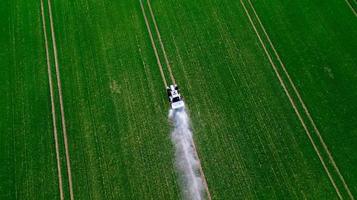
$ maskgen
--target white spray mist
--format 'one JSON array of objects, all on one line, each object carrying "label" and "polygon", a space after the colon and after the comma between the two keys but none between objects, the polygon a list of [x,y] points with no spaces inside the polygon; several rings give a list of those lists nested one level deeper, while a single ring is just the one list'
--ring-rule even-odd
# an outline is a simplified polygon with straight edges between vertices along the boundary
[{"label": "white spray mist", "polygon": [[171,138],[173,143],[175,147],[175,164],[180,176],[184,198],[188,200],[201,200],[205,198],[203,196],[204,192],[203,181],[200,175],[199,167],[199,162],[196,156],[197,154],[194,148],[189,116],[184,108],[175,110],[170,109],[169,113],[169,117],[173,123],[173,129],[171,133]]}]

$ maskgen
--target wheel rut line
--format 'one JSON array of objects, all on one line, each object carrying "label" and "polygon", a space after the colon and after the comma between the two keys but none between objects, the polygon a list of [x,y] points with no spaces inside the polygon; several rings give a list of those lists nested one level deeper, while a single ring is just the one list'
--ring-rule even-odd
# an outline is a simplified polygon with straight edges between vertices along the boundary
[{"label": "wheel rut line", "polygon": [[349,1],[350,0],[345,0],[345,1],[347,5],[351,10],[355,16],[356,17],[357,17],[357,13],[355,9],[353,7]]},{"label": "wheel rut line", "polygon": [[150,0],[147,0],[147,4],[150,12],[151,18],[152,18],[155,29],[155,30],[157,34],[162,51],[164,56],[165,62],[167,66],[170,75],[171,81],[172,79],[173,84],[176,84],[175,77],[174,79],[173,73],[171,69],[171,66],[169,62],[167,54],[162,41],[160,32],[159,31],[158,26],[156,22],[155,16],[152,9],[151,5]]},{"label": "wheel rut line", "polygon": [[47,65],[48,81],[50,90],[51,108],[52,116],[53,128],[53,132],[55,145],[56,155],[57,164],[58,180],[59,184],[60,200],[64,200],[63,188],[62,177],[61,166],[60,162],[59,147],[58,137],[56,119],[56,115],[54,99],[53,85],[51,73],[51,68],[49,52],[47,35],[46,30],[46,23],[45,19],[44,10],[43,0],[40,1],[41,5],[41,13],[42,23],[44,38],[45,45],[46,59]]},{"label": "wheel rut line", "polygon": [[52,39],[53,50],[55,65],[56,76],[57,80],[57,84],[59,97],[60,109],[62,125],[63,139],[64,139],[65,153],[67,169],[68,180],[69,186],[70,200],[74,200],[73,189],[72,178],[70,160],[69,150],[68,143],[67,132],[66,125],[64,108],[63,104],[62,87],[60,75],[58,57],[56,40],[54,28],[53,18],[52,13],[51,0],[47,0],[48,6],[48,10],[50,23],[50,27]]},{"label": "wheel rut line", "polygon": [[300,94],[300,93],[292,80],[285,66],[275,48],[266,30],[261,21],[259,16],[250,0],[248,0],[249,3],[253,11],[253,12],[257,19],[259,24],[263,31],[268,41],[268,42],[272,48],[274,53],[288,80],[293,89],[294,93],[295,93],[307,116],[322,145],[329,158],[330,161],[339,177],[342,182],[344,187],[348,193],[348,194],[351,199],[355,199],[354,198],[344,178],[340,172],[340,171],[328,147],[325,142],[310,113]]},{"label": "wheel rut line", "polygon": [[158,53],[155,43],[150,27],[145,11],[142,1],[143,0],[139,0],[140,2],[141,10],[143,14],[145,22],[150,39],[152,47],[154,51],[155,56],[157,61],[157,63],[159,67],[161,76],[165,86],[166,89],[168,86],[163,70],[163,69]]},{"label": "wheel rut line", "polygon": [[241,5],[242,5],[247,16],[253,29],[254,29],[255,33],[258,38],[263,49],[280,83],[280,84],[283,88],[283,89],[289,100],[289,101],[293,108],[297,116],[307,135],[324,169],[327,174],[329,179],[335,190],[337,194],[340,199],[343,199],[339,189],[336,184],[326,165],[326,164],[319,151],[312,137],[310,132],[307,127],[300,113],[297,108],[295,103],[287,89],[287,88],[283,80],[278,71],[276,66],[273,61],[260,35],[257,30],[256,26],[255,26],[247,9],[243,1],[241,0],[240,1]]},{"label": "wheel rut line", "polygon": [[[162,41],[160,32],[159,31],[158,26],[155,19],[155,16],[152,10],[150,0],[147,0],[147,2],[149,9],[150,14],[153,21],[156,33],[158,37],[162,52],[163,52],[165,61],[172,81],[175,85],[176,84],[175,79],[173,73],[171,69],[171,66],[168,60],[168,57],[165,50],[164,45]],[[167,86],[165,76],[163,72],[161,62],[159,57],[158,54],[156,46],[150,27],[145,11],[142,1],[143,0],[139,0],[146,25],[151,41],[154,51],[158,63],[160,68],[160,73],[161,71],[165,84],[166,88]],[[212,199],[211,196],[206,179],[204,172],[202,168],[201,161],[198,155],[195,143],[196,142],[192,141],[192,145],[194,150],[194,153],[198,161],[199,168],[201,179],[202,177],[204,187],[206,192],[207,198],[210,200]]]}]

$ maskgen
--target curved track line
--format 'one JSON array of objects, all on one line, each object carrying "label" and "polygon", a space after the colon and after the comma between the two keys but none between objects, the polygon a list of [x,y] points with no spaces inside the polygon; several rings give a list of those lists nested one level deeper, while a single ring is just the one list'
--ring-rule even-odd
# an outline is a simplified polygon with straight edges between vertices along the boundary
[{"label": "curved track line", "polygon": [[48,8],[49,12],[50,26],[52,38],[53,49],[55,64],[55,68],[56,72],[57,82],[59,97],[61,115],[62,127],[64,142],[66,159],[67,169],[70,197],[71,200],[74,200],[72,181],[71,169],[69,152],[66,126],[64,108],[63,104],[62,89],[58,60],[56,41],[54,29],[52,13],[51,4],[51,0],[48,0]]},{"label": "curved track line", "polygon": [[154,51],[158,66],[159,66],[160,71],[162,79],[164,83],[166,89],[168,87],[165,76],[163,70],[162,66],[157,50],[153,37],[152,32],[151,33],[149,22],[148,22],[142,2],[142,0],[140,0],[140,4],[141,8],[145,21],[146,26],[150,37],[152,47]]},{"label": "curved track line", "polygon": [[269,36],[266,31],[266,30],[261,21],[253,5],[250,0],[248,0],[249,3],[261,27],[266,37],[274,52],[274,53],[278,60],[281,66],[289,81],[289,82],[298,98],[298,99],[302,106],[318,137],[326,152],[327,153],[330,160],[339,177],[343,184],[351,199],[355,199],[354,198],[339,169],[336,164],[334,159],[328,148],[321,135],[319,130],[316,125],[307,108],[300,94],[290,76],[285,66],[275,48],[271,41]]},{"label": "curved track line", "polygon": [[340,199],[343,199],[341,194],[339,190],[326,165],[315,143],[312,138],[311,134],[307,128],[307,127],[300,114],[300,113],[297,108],[294,101],[289,93],[285,84],[277,70],[277,68],[268,52],[266,47],[261,38],[251,18],[250,14],[249,14],[243,1],[241,0],[240,1],[250,22],[259,40],[270,63],[273,68],[276,75],[279,80],[280,83],[284,90],[284,91],[288,98],[292,106],[308,137],[314,149],[318,156],[321,163],[322,163],[323,167],[329,178],[336,192]]},{"label": "curved track line", "polygon": [[147,2],[151,16],[152,17],[155,29],[158,36],[159,41],[162,51],[163,52],[165,61],[170,75],[171,81],[172,79],[173,84],[176,84],[176,82],[171,69],[170,63],[169,63],[165,48],[164,47],[161,37],[161,35],[158,28],[154,14],[152,10],[150,0],[147,0]]},{"label": "curved track line", "polygon": [[64,200],[63,188],[62,177],[61,166],[60,162],[59,149],[58,138],[56,120],[56,114],[54,100],[53,90],[53,86],[51,72],[50,60],[48,46],[48,42],[46,30],[46,24],[45,20],[44,11],[43,0],[41,0],[41,8],[42,24],[44,36],[45,45],[46,57],[47,67],[49,86],[50,90],[51,104],[52,115],[53,127],[53,131],[55,143],[56,155],[57,164],[58,178],[59,184],[60,200]]}]

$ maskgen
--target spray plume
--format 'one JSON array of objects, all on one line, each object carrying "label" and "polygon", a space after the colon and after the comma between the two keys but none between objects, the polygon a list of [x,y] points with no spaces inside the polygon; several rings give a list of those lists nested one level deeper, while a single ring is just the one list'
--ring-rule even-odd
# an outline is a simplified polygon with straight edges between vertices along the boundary
[{"label": "spray plume", "polygon": [[169,113],[169,117],[173,123],[173,129],[171,133],[171,139],[175,147],[175,164],[179,174],[181,182],[181,186],[183,191],[184,198],[188,200],[201,200],[205,198],[203,196],[204,192],[203,181],[200,175],[199,167],[200,164],[196,156],[197,154],[194,148],[189,116],[184,108],[179,109],[170,109]]}]

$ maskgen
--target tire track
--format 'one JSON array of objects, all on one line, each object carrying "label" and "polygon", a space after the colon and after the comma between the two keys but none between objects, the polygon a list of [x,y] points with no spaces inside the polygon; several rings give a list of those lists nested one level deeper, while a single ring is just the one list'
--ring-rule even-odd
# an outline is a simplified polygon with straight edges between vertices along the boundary
[{"label": "tire track", "polygon": [[357,17],[357,13],[349,1],[350,0],[345,0],[346,3],[356,17]]},{"label": "tire track", "polygon": [[311,135],[311,134],[302,118],[300,113],[297,108],[295,103],[287,89],[287,88],[283,80],[278,71],[276,66],[272,60],[272,59],[260,35],[257,30],[256,26],[255,26],[247,9],[243,1],[241,0],[240,1],[241,5],[242,5],[249,20],[256,34],[271,65],[278,79],[294,110],[307,135],[314,149],[318,156],[320,161],[332,184],[336,192],[340,199],[343,199],[339,189],[338,188],[327,167]]},{"label": "tire track", "polygon": [[285,66],[275,48],[269,36],[266,31],[266,30],[261,21],[253,5],[250,0],[248,0],[248,2],[253,11],[253,12],[257,19],[259,24],[263,31],[268,41],[268,42],[272,48],[275,55],[284,72],[298,99],[303,108],[303,109],[314,129],[324,149],[328,156],[330,161],[343,184],[351,199],[355,199],[354,198],[339,169],[332,155],[322,137],[320,132],[316,125],[301,96],[290,76]]},{"label": "tire track", "polygon": [[147,17],[145,13],[145,10],[143,5],[142,0],[140,0],[140,4],[141,8],[145,21],[146,26],[150,37],[152,47],[154,51],[157,62],[158,65],[160,70],[161,76],[165,86],[166,89],[168,86],[163,70],[163,68],[159,57],[155,43],[153,37]]},{"label": "tire track", "polygon": [[[166,64],[170,74],[171,79],[174,84],[176,84],[171,68],[161,37],[155,18],[154,14],[151,7],[150,0],[147,0],[148,8],[149,6],[149,11],[153,21],[155,28],[164,57]],[[146,16],[144,7],[142,1],[143,0],[139,0],[140,2],[142,12],[145,19],[146,26],[149,33],[152,45],[160,70],[162,76],[166,87],[167,87],[165,76],[163,72],[161,62],[157,52],[157,50],[151,31],[149,23]],[[195,142],[193,140],[192,144],[194,151],[195,156],[197,157],[200,174],[203,181],[203,185],[204,185],[207,197],[210,200],[212,199],[209,190],[207,182],[202,168],[201,161],[198,155],[196,148]]]},{"label": "tire track", "polygon": [[161,35],[158,28],[154,14],[152,10],[150,0],[147,0],[147,4],[149,8],[150,13],[153,21],[154,25],[159,41],[164,57],[166,64],[170,75],[171,81],[172,79],[173,84],[176,84],[176,82],[171,69],[170,63],[169,63],[165,48],[164,47],[161,37]]},{"label": "tire track", "polygon": [[59,184],[60,200],[64,200],[63,188],[62,177],[61,167],[59,151],[58,135],[57,130],[56,118],[55,103],[54,104],[53,86],[51,72],[50,56],[49,55],[48,42],[46,30],[46,25],[44,13],[44,9],[43,0],[40,1],[41,4],[41,8],[42,24],[44,36],[45,47],[46,55],[47,68],[49,85],[50,89],[51,105],[52,114],[53,128],[53,132],[55,143],[56,154],[57,166],[58,178]]},{"label": "tire track", "polygon": [[205,189],[206,190],[207,198],[210,200],[212,199],[211,196],[208,186],[204,172],[202,168],[201,161],[198,155],[195,143],[193,140],[192,144],[194,151],[196,157],[198,161],[199,170],[201,175],[201,179],[202,178]]},{"label": "tire track", "polygon": [[65,118],[64,108],[63,104],[62,87],[60,76],[57,48],[55,35],[54,28],[54,27],[51,4],[51,0],[47,0],[48,5],[48,9],[50,22],[50,27],[52,39],[53,50],[55,65],[56,76],[57,80],[57,84],[59,97],[60,109],[62,125],[63,136],[65,149],[65,154],[67,167],[67,171],[70,194],[70,200],[74,200],[73,189],[72,179],[71,170],[70,159],[67,135],[67,132]]}]

